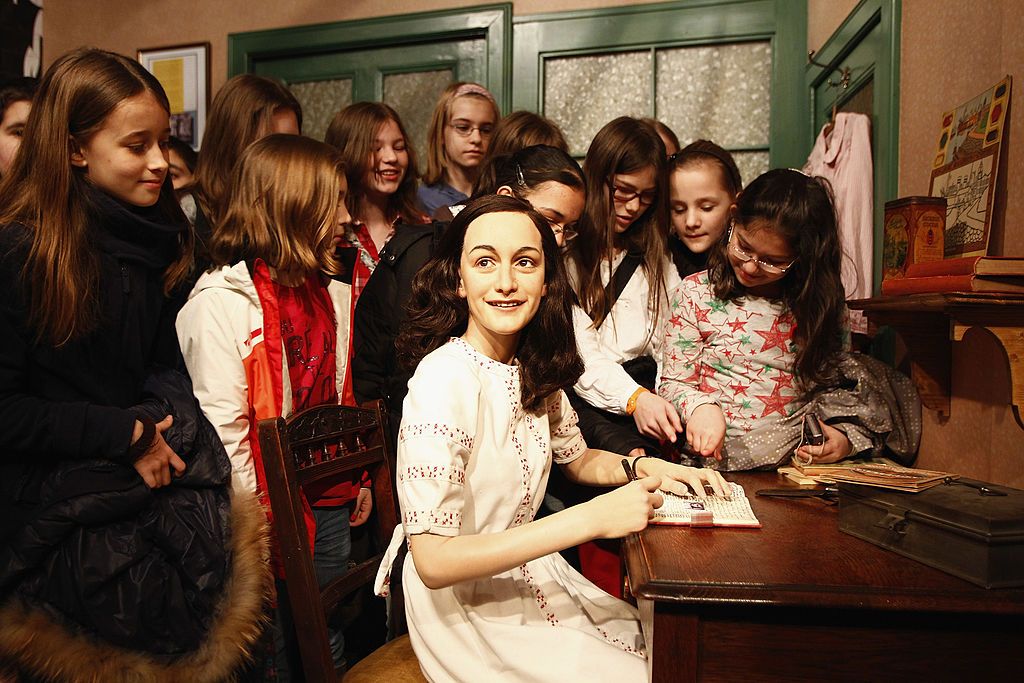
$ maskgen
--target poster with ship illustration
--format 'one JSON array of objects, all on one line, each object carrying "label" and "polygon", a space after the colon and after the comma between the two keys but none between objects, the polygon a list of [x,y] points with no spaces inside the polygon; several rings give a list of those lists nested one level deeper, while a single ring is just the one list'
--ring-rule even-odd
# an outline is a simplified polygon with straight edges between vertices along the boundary
[{"label": "poster with ship illustration", "polygon": [[932,171],[929,195],[946,198],[945,259],[987,254],[993,213],[993,205],[1003,134],[1007,119],[1012,79],[1009,75],[993,87],[942,117],[942,129]]}]

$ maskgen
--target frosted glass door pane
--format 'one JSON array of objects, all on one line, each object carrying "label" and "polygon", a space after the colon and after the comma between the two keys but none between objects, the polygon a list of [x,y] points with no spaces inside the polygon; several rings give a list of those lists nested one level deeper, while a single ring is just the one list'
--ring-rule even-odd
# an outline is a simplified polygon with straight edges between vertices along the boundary
[{"label": "frosted glass door pane", "polygon": [[607,123],[618,116],[627,115],[640,117],[649,116],[652,110],[652,56],[650,50],[608,54],[552,58],[544,62],[544,114],[561,126],[573,155],[581,157],[585,154],[594,135]]},{"label": "frosted glass door pane", "polygon": [[383,75],[383,100],[397,111],[411,139],[411,144],[415,152],[420,173],[426,170],[426,154],[427,132],[435,104],[444,90],[455,79],[452,69],[441,69]]},{"label": "frosted glass door pane", "polygon": [[657,117],[675,131],[683,144],[702,138],[711,140],[728,149],[768,146],[770,138],[770,108],[772,57],[770,42],[764,41],[659,50],[657,60]]},{"label": "frosted glass door pane", "polygon": [[323,140],[328,126],[336,112],[352,103],[352,79],[333,79],[290,84],[289,87],[302,107],[303,113],[303,134],[317,140]]},{"label": "frosted glass door pane", "polygon": [[732,152],[734,159],[741,174],[741,178],[744,185],[748,184],[752,180],[763,173],[769,170],[769,152],[753,151],[755,152]]}]

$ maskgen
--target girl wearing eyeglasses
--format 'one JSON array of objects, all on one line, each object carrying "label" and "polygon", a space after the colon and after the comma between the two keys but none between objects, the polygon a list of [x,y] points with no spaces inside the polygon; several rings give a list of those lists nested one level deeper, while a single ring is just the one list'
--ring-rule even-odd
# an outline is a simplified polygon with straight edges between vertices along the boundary
[{"label": "girl wearing eyeglasses", "polygon": [[[666,330],[660,394],[676,406],[685,422],[685,441],[703,456],[721,457],[726,439],[740,436],[771,421],[778,422],[796,412],[812,389],[834,385],[839,359],[848,340],[843,287],[840,276],[841,249],[831,191],[826,181],[790,169],[776,169],[759,176],[739,195],[730,220],[728,238],[711,253],[708,270],[691,275],[671,294],[671,317]],[[826,440],[824,446],[801,446],[796,453],[820,463],[836,462],[871,442],[851,424],[840,429],[823,423]]]},{"label": "girl wearing eyeglasses", "polygon": [[500,118],[500,112],[493,96],[485,87],[474,83],[456,82],[447,87],[435,106],[428,134],[427,169],[417,195],[422,209],[427,214],[433,216],[438,209],[464,203],[471,193],[492,136],[494,128]]},{"label": "girl wearing eyeglasses", "polygon": [[[682,427],[675,409],[654,392],[664,316],[667,311],[667,294],[680,280],[667,255],[668,216],[666,159],[664,145],[655,130],[637,118],[621,117],[605,125],[594,137],[583,164],[588,183],[586,208],[579,227],[580,235],[570,246],[570,271],[581,309],[590,317],[576,320],[576,339],[588,368],[575,386],[575,404],[585,438],[593,446],[626,454],[658,453],[658,439],[673,440]],[[592,362],[603,357],[614,359],[614,365]]]},{"label": "girl wearing eyeglasses", "polygon": [[[674,407],[655,393],[664,319],[668,309],[667,294],[680,280],[667,254],[668,231],[666,149],[656,130],[639,119],[622,116],[605,125],[594,137],[583,164],[587,182],[587,200],[577,239],[570,243],[568,264],[579,305],[574,316],[574,332],[586,368],[568,395],[579,416],[580,430],[589,446],[631,456],[660,455],[659,441],[674,441],[683,427]],[[579,548],[580,566],[587,577],[614,595],[621,595],[620,563],[616,547],[587,544]],[[594,493],[553,472],[551,494],[567,505],[588,499]]]}]

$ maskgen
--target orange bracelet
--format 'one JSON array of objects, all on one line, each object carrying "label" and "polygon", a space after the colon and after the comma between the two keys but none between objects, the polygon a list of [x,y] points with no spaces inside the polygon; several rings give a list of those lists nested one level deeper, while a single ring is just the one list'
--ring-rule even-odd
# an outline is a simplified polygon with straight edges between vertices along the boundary
[{"label": "orange bracelet", "polygon": [[649,393],[649,390],[642,386],[637,388],[627,401],[625,411],[627,415],[632,416],[636,409],[637,400],[641,394],[646,392]]}]

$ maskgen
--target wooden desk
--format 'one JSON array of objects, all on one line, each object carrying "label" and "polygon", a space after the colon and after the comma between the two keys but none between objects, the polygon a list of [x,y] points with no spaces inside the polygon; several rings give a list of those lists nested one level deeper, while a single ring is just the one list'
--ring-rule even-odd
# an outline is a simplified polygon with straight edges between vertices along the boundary
[{"label": "wooden desk", "polygon": [[653,667],[652,681],[709,681],[928,680],[1018,680],[1024,668],[1024,589],[989,591],[838,531],[837,507],[815,499],[757,499],[756,489],[786,485],[780,474],[727,475],[744,486],[763,529],[692,529],[687,527],[653,526],[626,539],[625,556],[632,592],[637,599]]}]

